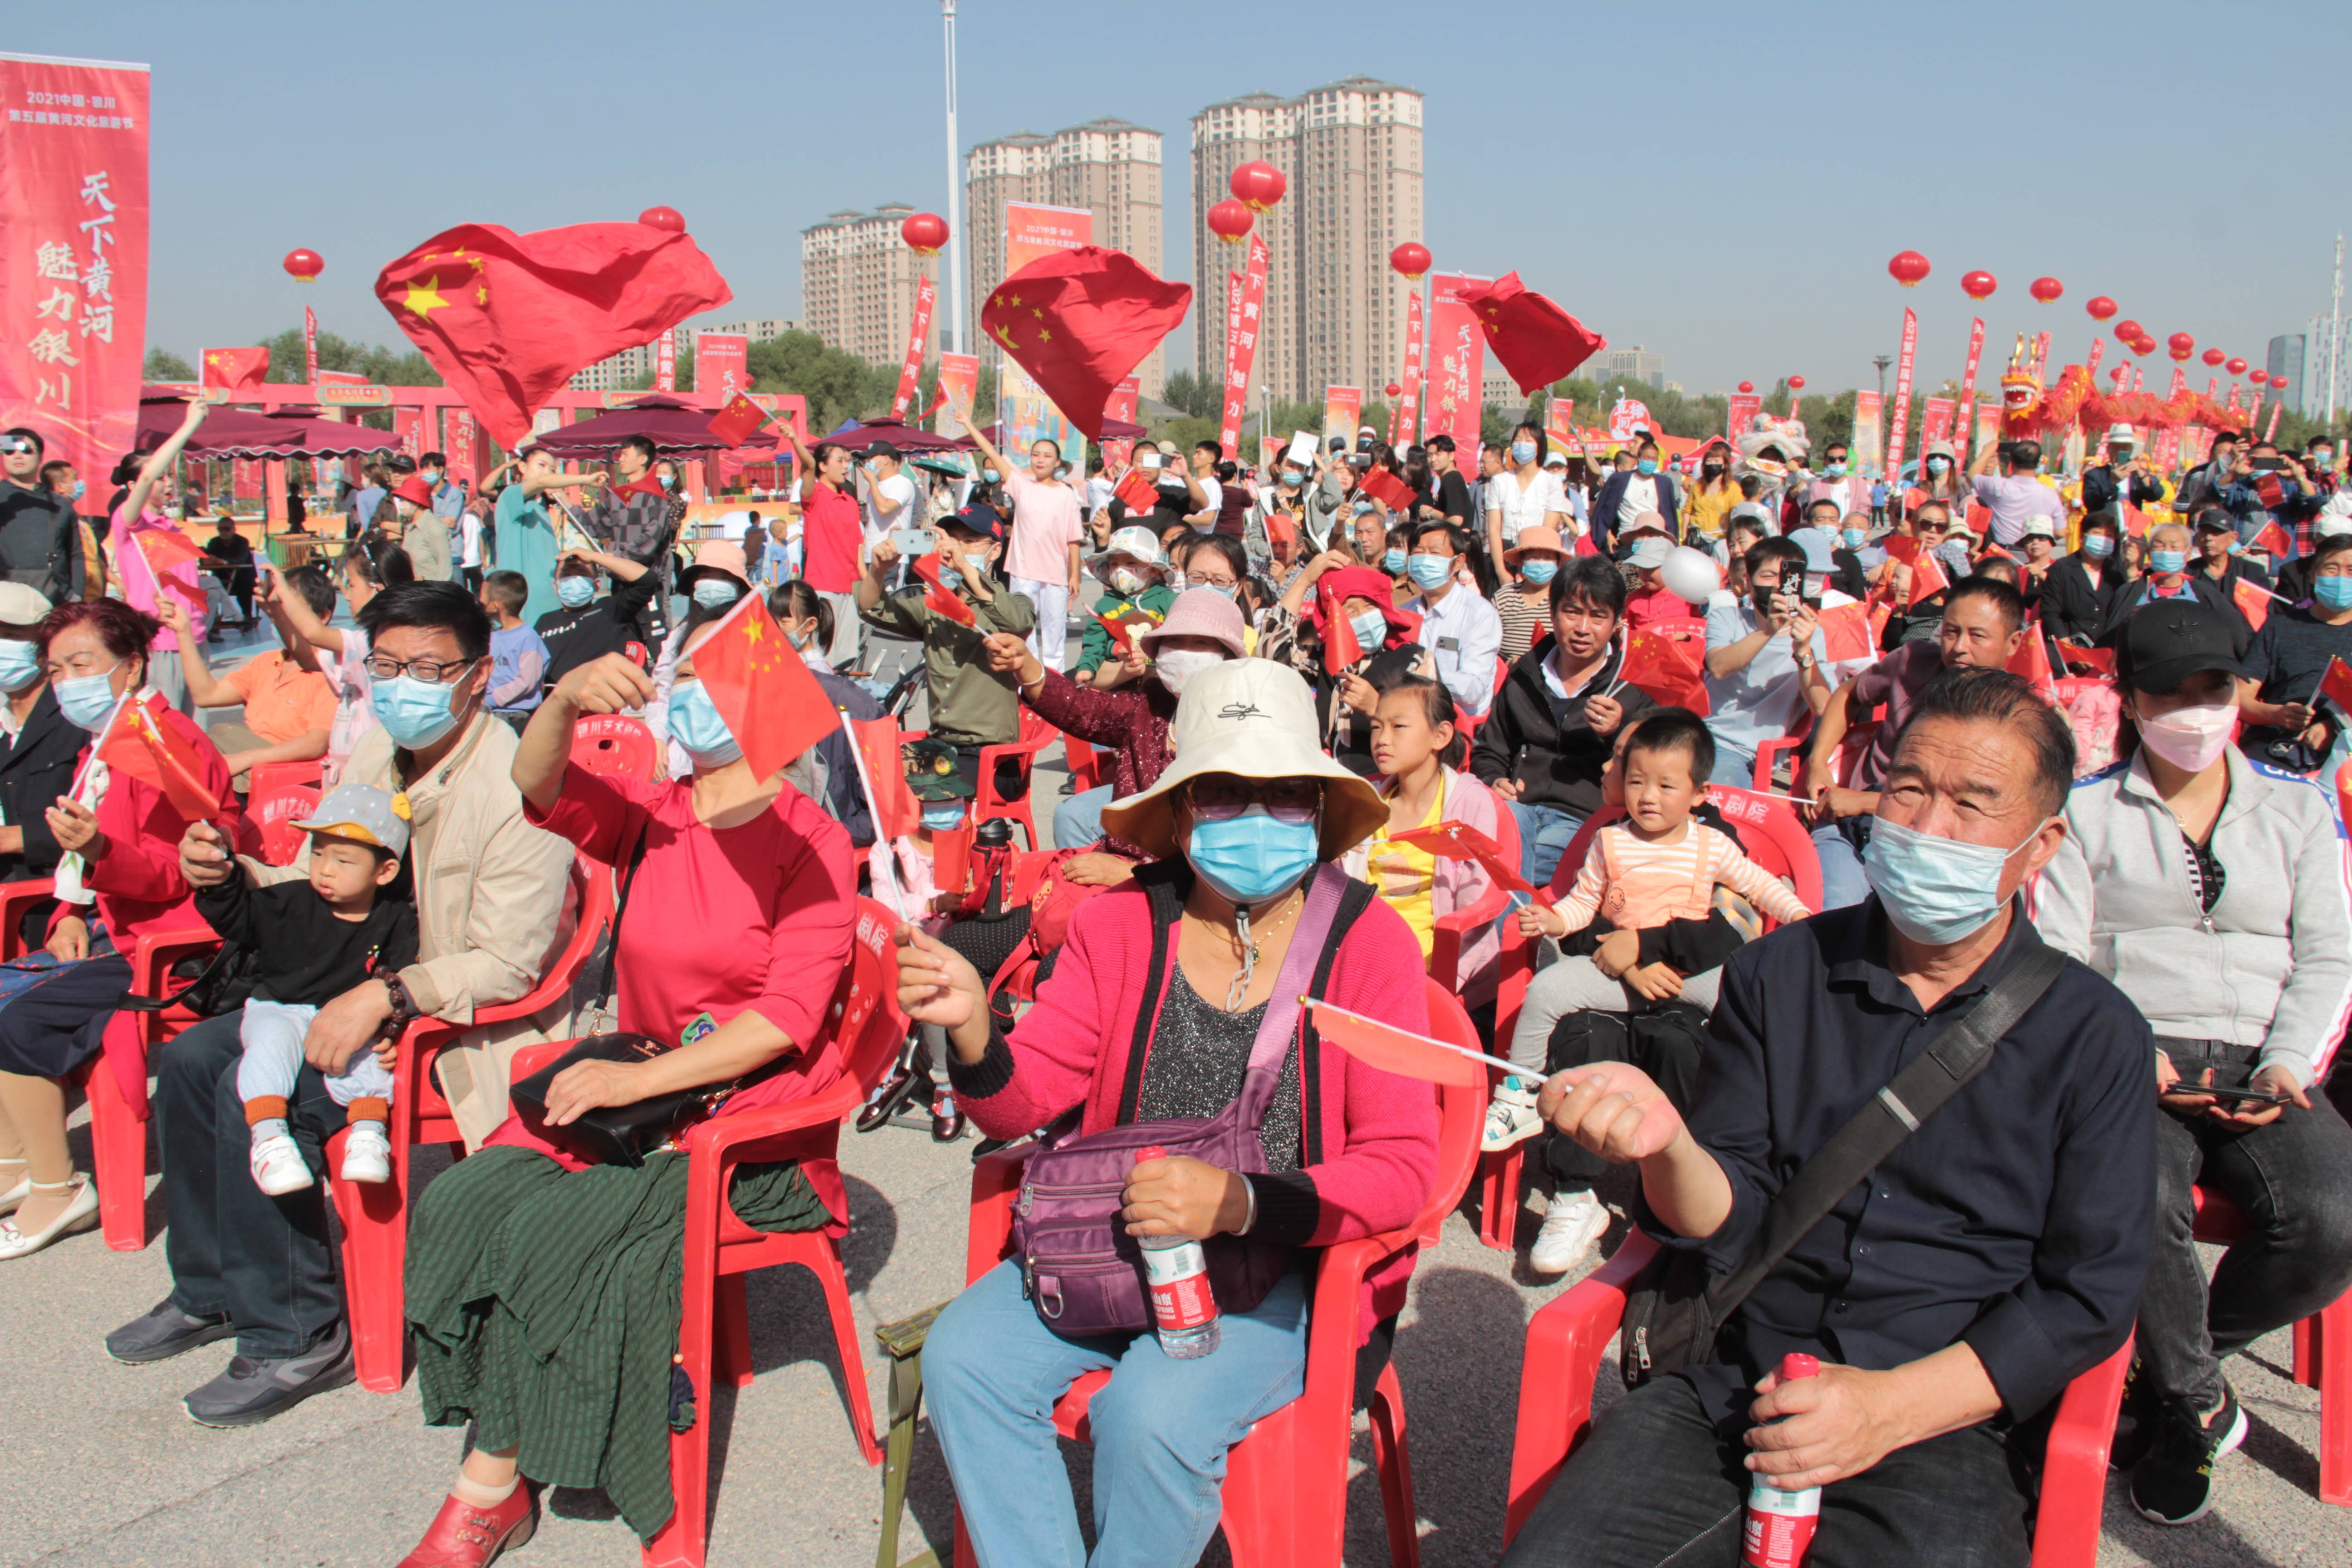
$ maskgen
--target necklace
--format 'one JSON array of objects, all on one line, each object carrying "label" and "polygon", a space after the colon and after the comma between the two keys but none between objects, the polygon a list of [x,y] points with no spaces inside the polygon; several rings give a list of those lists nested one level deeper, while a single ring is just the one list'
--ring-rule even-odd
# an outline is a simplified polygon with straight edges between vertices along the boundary
[{"label": "necklace", "polygon": [[[1256,966],[1263,955],[1262,947],[1263,935],[1253,932],[1245,907],[1235,908],[1234,933],[1229,940],[1233,951],[1242,961],[1241,967],[1230,983],[1223,1010],[1229,1014],[1238,1011],[1255,975]],[[1288,910],[1264,935],[1278,934],[1296,917],[1305,901],[1303,895],[1290,904]],[[1223,933],[1212,925],[1211,931],[1221,937]]]}]

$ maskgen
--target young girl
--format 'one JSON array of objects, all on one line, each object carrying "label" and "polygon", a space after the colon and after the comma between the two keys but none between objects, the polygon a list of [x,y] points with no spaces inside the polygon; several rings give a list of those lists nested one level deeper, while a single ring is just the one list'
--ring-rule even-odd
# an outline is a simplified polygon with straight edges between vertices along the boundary
[{"label": "young girl", "polygon": [[[1343,862],[1350,874],[1373,883],[1415,933],[1425,962],[1433,950],[1436,918],[1473,905],[1491,890],[1488,876],[1475,861],[1440,859],[1427,849],[1391,843],[1391,835],[1456,821],[1493,837],[1497,832],[1502,805],[1486,786],[1452,766],[1467,751],[1454,729],[1454,701],[1437,680],[1409,674],[1381,692],[1371,721],[1371,752],[1379,775],[1372,781],[1390,806],[1389,821]],[[1474,1006],[1493,997],[1500,934],[1499,921],[1476,933],[1460,955],[1456,989]]]}]

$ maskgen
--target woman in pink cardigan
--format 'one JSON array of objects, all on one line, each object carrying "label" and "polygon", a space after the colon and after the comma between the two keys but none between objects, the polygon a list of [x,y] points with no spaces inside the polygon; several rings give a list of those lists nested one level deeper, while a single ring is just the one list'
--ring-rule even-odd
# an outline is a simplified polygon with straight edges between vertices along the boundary
[{"label": "woman in pink cardigan", "polygon": [[[1294,672],[1261,659],[1214,664],[1192,677],[1174,717],[1176,760],[1151,787],[1107,809],[1107,830],[1161,858],[1079,907],[1057,964],[1030,1013],[1009,1029],[992,1021],[977,973],[934,940],[900,927],[900,997],[910,1016],[948,1031],[950,1078],[971,1119],[992,1136],[1018,1137],[1078,1110],[1081,1135],[1135,1121],[1216,1117],[1239,1095],[1255,1037],[1307,905],[1337,908],[1308,991],[1336,1005],[1422,1034],[1429,1028],[1419,947],[1402,918],[1334,863],[1388,816],[1369,784],[1318,752],[1311,694]],[[1312,1249],[1406,1225],[1426,1202],[1436,1176],[1437,1118],[1427,1086],[1370,1068],[1297,1027],[1258,1129],[1265,1170],[1248,1176],[1181,1155],[1137,1162],[1119,1197],[1129,1236],[1244,1236],[1300,1249],[1293,1263],[1254,1308],[1223,1310],[1220,1344],[1198,1359],[1171,1359],[1153,1333],[1066,1336],[1047,1326],[1029,1299],[1019,1261],[1000,1264],[941,1312],[925,1345],[926,1392],[969,1532],[983,1564],[1191,1564],[1216,1529],[1226,1451],[1257,1420],[1300,1395],[1304,1384]],[[1091,1403],[1097,1550],[1087,1555],[1050,1413],[1058,1395],[1086,1372],[1113,1373]],[[1402,1308],[1409,1253],[1368,1281],[1364,1331]]]}]

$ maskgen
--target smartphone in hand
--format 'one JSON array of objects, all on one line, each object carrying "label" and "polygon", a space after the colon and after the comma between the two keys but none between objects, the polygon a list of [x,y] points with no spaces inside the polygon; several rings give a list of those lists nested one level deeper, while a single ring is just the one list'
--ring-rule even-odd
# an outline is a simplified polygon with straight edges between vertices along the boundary
[{"label": "smartphone in hand", "polygon": [[889,537],[892,547],[902,557],[913,558],[930,553],[933,543],[932,534],[928,529],[902,529],[889,530]]}]

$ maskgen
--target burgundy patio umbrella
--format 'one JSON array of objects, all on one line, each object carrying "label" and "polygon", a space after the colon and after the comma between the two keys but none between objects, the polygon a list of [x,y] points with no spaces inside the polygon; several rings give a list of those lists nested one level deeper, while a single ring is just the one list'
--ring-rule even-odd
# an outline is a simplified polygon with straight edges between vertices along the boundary
[{"label": "burgundy patio umbrella", "polygon": [[879,420],[869,423],[847,422],[821,439],[859,449],[877,441],[890,443],[901,452],[937,451],[968,448],[969,443],[961,438],[943,436],[890,420]]},{"label": "burgundy patio umbrella", "polygon": [[276,458],[343,457],[397,449],[401,441],[394,433],[316,416],[286,414],[255,415],[228,408],[210,415],[188,443],[184,452],[192,458]]},{"label": "burgundy patio umbrella", "polygon": [[[1102,425],[1102,437],[1103,440],[1139,439],[1147,434],[1146,426],[1106,417]],[[982,428],[982,433],[993,444],[1001,445],[1000,425],[990,425]]]},{"label": "burgundy patio umbrella", "polygon": [[727,450],[774,447],[779,438],[766,430],[754,433],[737,447],[725,447],[709,427],[715,412],[672,396],[654,393],[619,408],[581,422],[564,425],[531,437],[532,444],[562,459],[600,459],[611,458],[624,440],[639,435],[651,440],[661,457],[690,457]]}]

